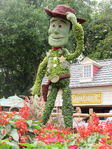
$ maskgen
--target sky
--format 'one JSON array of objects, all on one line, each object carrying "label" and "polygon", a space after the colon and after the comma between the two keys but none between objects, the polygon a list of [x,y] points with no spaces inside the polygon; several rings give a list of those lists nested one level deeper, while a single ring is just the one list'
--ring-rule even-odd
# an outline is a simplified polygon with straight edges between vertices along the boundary
[{"label": "sky", "polygon": [[109,1],[107,0],[95,0],[99,2],[104,1]]}]

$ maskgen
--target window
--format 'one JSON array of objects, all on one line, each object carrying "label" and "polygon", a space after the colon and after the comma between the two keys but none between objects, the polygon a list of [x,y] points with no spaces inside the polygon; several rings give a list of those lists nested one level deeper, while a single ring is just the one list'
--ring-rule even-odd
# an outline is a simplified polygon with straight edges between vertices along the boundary
[{"label": "window", "polygon": [[85,65],[83,68],[83,77],[86,78],[91,77],[91,65]]}]

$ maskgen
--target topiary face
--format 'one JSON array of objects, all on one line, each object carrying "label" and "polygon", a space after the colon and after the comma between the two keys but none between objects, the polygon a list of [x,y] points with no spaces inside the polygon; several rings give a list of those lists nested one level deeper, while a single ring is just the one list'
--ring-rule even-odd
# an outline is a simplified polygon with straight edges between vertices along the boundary
[{"label": "topiary face", "polygon": [[49,44],[53,47],[57,47],[64,46],[66,44],[67,44],[69,36],[70,36],[70,22],[66,20],[59,18],[54,17],[52,18],[51,18],[50,22],[50,26],[48,32],[49,35],[48,40]]}]

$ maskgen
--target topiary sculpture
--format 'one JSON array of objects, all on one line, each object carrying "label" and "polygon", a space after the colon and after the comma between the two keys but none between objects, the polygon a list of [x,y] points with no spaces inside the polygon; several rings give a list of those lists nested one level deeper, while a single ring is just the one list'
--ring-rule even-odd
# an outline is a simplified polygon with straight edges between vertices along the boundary
[{"label": "topiary sculpture", "polygon": [[[41,85],[44,75],[46,74],[49,80],[48,81],[47,85],[42,86],[44,90],[43,95],[44,99],[46,100],[47,93],[49,84],[51,87],[51,91],[47,98],[42,118],[44,124],[46,124],[50,116],[52,110],[54,106],[56,97],[59,90],[60,89],[62,89],[63,93],[62,94],[63,99],[62,112],[64,119],[64,121],[66,128],[72,128],[72,122],[73,108],[71,100],[71,91],[69,87],[70,77],[70,61],[76,58],[80,55],[84,48],[84,34],[83,29],[81,25],[81,23],[85,22],[85,19],[80,18],[76,18],[75,14],[75,10],[66,5],[57,5],[55,9],[51,10],[47,8],[45,8],[45,13],[46,11],[47,15],[51,17],[50,22],[48,33],[49,36],[48,39],[49,44],[52,48],[48,51],[46,56],[42,62],[39,66],[37,73],[35,82],[33,87],[32,94],[35,95],[40,96]],[[76,48],[74,52],[75,53],[69,53],[69,51],[64,47],[67,43],[72,31],[75,37],[77,44]]]}]

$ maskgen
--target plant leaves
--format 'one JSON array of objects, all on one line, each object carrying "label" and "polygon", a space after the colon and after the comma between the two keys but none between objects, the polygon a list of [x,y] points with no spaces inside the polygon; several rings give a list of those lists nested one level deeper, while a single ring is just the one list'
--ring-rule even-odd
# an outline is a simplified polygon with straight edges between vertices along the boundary
[{"label": "plant leaves", "polygon": [[19,137],[18,133],[16,129],[12,129],[11,133],[10,131],[10,136],[12,136],[14,140],[18,142],[19,141]]},{"label": "plant leaves", "polygon": [[11,131],[11,126],[12,125],[8,124],[4,127],[6,128],[8,133]]},{"label": "plant leaves", "polygon": [[7,139],[5,140],[0,140],[0,149],[19,149],[19,147],[17,143],[15,142],[9,142],[9,140]]},{"label": "plant leaves", "polygon": [[41,130],[41,127],[38,125],[33,125],[33,129],[34,128],[38,130]]},{"label": "plant leaves", "polygon": [[28,120],[27,122],[30,128],[32,125],[32,120]]},{"label": "plant leaves", "polygon": [[47,147],[45,148],[50,149],[68,149],[68,148],[65,144],[64,148],[62,148],[62,146],[64,144],[50,144],[45,146]]},{"label": "plant leaves", "polygon": [[19,147],[17,143],[15,142],[8,142],[7,140],[6,144],[10,145],[11,149],[19,149]]}]

